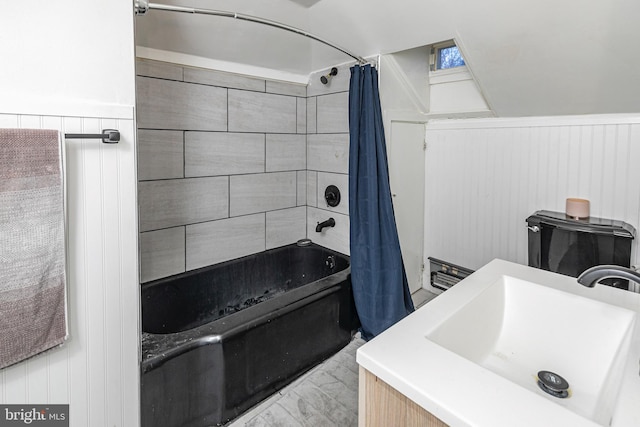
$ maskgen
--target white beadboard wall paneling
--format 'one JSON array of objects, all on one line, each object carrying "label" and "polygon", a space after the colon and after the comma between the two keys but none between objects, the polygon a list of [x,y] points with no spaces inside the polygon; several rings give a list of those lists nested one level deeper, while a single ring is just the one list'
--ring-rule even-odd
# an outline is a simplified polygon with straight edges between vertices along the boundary
[{"label": "white beadboard wall paneling", "polygon": [[[82,355],[73,363],[72,383],[85,384],[83,392],[70,396],[70,407],[79,407],[80,419],[87,419],[95,416],[92,411],[92,400],[95,396],[90,395],[88,389],[92,386],[90,371],[91,363],[104,364],[103,360],[90,361],[92,353],[90,349],[94,344],[89,319],[90,315],[100,315],[100,303],[94,312],[89,300],[90,290],[87,285],[92,281],[89,277],[91,270],[91,260],[95,255],[89,247],[95,236],[90,234],[90,222],[91,210],[87,207],[88,201],[72,196],[86,193],[91,184],[91,179],[87,169],[91,169],[86,157],[91,154],[84,151],[91,149],[87,145],[89,141],[79,140],[67,146],[68,171],[72,170],[70,165],[74,164],[78,165],[74,178],[68,174],[67,186],[69,197],[69,207],[76,207],[68,210],[68,224],[76,224],[77,234],[69,232],[68,236],[71,259],[83,260],[75,266],[69,266],[69,283],[85,284],[75,289],[78,307],[75,315],[75,319],[85,319],[81,322],[76,322],[73,314],[69,313],[71,341],[77,336],[79,343],[84,343]],[[79,133],[85,132],[85,126],[81,120],[69,119],[66,124]],[[71,288],[69,298],[72,308],[75,304],[73,289]],[[96,329],[100,335],[104,334],[102,329]],[[104,396],[98,396],[102,401],[104,401]]]},{"label": "white beadboard wall paneling", "polygon": [[[506,119],[438,120],[427,124],[425,238],[425,257],[431,256],[474,269],[478,268],[496,257],[524,264],[528,264],[526,218],[537,210],[564,211],[566,197],[579,197],[591,200],[591,216],[626,221],[638,229],[640,222],[640,169],[633,166],[640,162],[640,116],[617,115],[605,116]],[[632,247],[632,265],[640,264],[636,237]]]},{"label": "white beadboard wall paneling", "polygon": [[99,133],[102,128],[117,128],[123,137],[118,145],[106,145],[97,140],[68,140],[64,142],[66,157],[68,294],[69,340],[60,347],[0,371],[0,400],[4,403],[33,403],[70,404],[71,426],[134,426],[139,424],[139,314],[135,159],[133,120],[42,116],[19,116],[0,113],[0,126],[7,127],[56,129],[66,133]]}]

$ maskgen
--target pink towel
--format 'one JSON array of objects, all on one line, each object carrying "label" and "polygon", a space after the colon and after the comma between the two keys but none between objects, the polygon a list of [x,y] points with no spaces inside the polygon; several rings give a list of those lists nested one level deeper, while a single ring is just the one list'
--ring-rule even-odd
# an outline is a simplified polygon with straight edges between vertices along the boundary
[{"label": "pink towel", "polygon": [[66,305],[64,193],[60,134],[54,130],[0,129],[0,369],[63,343],[67,334]]}]

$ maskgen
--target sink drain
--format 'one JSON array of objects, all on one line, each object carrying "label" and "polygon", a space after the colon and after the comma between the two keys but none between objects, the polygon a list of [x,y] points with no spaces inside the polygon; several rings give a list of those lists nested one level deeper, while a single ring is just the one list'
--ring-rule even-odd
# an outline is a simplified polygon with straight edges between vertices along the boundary
[{"label": "sink drain", "polygon": [[555,397],[560,398],[565,398],[569,396],[569,384],[564,378],[559,375],[549,371],[539,371],[537,375],[538,379],[538,386],[545,392]]}]

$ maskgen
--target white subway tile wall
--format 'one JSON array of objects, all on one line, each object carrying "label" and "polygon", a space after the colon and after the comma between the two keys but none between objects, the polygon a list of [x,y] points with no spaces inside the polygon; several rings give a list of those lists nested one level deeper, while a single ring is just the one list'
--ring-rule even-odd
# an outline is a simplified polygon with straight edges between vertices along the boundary
[{"label": "white subway tile wall", "polygon": [[[140,225],[141,283],[292,243],[306,237],[332,249],[348,254],[348,68],[344,66],[328,85],[321,85],[318,72],[308,86],[146,60],[137,60],[139,217]],[[339,185],[343,197],[341,204],[335,208],[326,207],[322,185]],[[314,225],[330,216],[336,218],[337,226],[316,234]]]}]

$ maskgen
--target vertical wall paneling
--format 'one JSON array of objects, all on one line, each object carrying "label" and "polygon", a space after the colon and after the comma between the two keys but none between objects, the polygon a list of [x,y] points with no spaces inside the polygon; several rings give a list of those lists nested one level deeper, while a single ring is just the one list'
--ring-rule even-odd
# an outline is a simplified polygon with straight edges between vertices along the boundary
[{"label": "vertical wall paneling", "polygon": [[71,426],[134,426],[139,424],[139,376],[138,371],[139,349],[139,296],[138,291],[136,189],[134,136],[133,119],[111,119],[0,114],[0,127],[11,127],[56,129],[66,133],[98,133],[104,128],[120,129],[122,139],[118,145],[106,145],[97,140],[65,140],[65,173],[67,197],[67,247],[69,339],[60,347],[0,371],[0,401],[4,403],[69,403]]},{"label": "vertical wall paneling", "polygon": [[387,117],[387,144],[389,181],[401,250],[410,291],[414,292],[423,287],[423,274],[425,266],[423,253],[424,247],[424,195],[425,123],[405,120],[403,116],[395,116]]},{"label": "vertical wall paneling", "polygon": [[[571,117],[514,119],[434,120],[427,125],[428,148],[426,158],[425,258],[431,256],[474,269],[497,257],[527,265],[527,233],[525,219],[536,210],[564,211],[566,197],[579,197],[591,200],[591,216],[626,221],[638,229],[640,225],[640,171],[634,166],[640,162],[640,116],[589,116]],[[632,252],[632,265],[640,263],[635,239]]]}]

